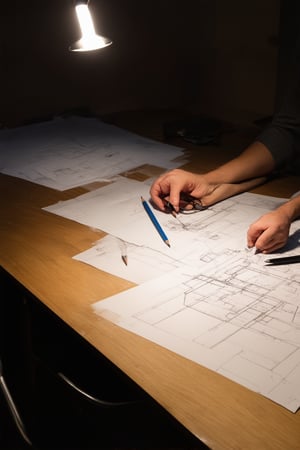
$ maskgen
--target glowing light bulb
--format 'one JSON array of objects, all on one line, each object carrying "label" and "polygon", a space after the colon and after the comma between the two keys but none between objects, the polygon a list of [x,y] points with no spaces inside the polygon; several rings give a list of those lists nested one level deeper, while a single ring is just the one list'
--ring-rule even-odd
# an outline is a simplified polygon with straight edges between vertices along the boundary
[{"label": "glowing light bulb", "polygon": [[75,9],[80,27],[81,31],[81,38],[73,44],[70,48],[71,51],[83,52],[97,50],[105,47],[113,43],[109,39],[102,36],[96,34],[92,18],[87,4],[81,4],[76,5]]}]

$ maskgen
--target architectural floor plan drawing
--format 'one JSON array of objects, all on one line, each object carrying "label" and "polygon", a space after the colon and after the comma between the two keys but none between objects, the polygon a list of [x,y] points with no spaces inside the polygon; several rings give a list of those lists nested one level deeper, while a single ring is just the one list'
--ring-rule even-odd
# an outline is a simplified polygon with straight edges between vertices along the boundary
[{"label": "architectural floor plan drawing", "polygon": [[[180,267],[134,288],[94,304],[95,312],[123,327],[203,365],[274,401],[295,412],[300,407],[300,265],[270,266],[264,262],[269,256],[245,249],[245,233],[249,224],[265,211],[275,208],[281,200],[247,193],[218,204],[204,215],[198,214],[185,218],[188,233],[196,233],[193,248],[188,249]],[[299,220],[293,224],[288,245],[284,250],[285,254],[299,254]],[[182,234],[182,225],[170,219],[164,225],[168,235],[177,228]]]},{"label": "architectural floor plan drawing", "polygon": [[96,181],[106,181],[119,174],[142,165],[148,163],[150,152],[152,163],[160,167],[171,168],[183,164],[175,159],[184,157],[182,149],[157,141],[143,137],[102,121],[94,117],[64,116],[45,121],[11,129],[0,129],[0,172],[59,190],[64,190]]},{"label": "architectural floor plan drawing", "polygon": [[[196,214],[179,216],[179,220],[170,215],[159,211],[154,212],[171,242],[170,249],[160,239],[140,203],[140,194],[146,197],[150,184],[121,179],[114,183],[74,199],[44,208],[48,211],[103,230],[110,234],[110,239],[120,240],[127,245],[129,269],[131,259],[138,261],[141,278],[135,280],[139,285],[117,295],[96,302],[93,306],[95,313],[174,352],[205,366],[295,412],[300,406],[300,274],[299,264],[271,266],[265,262],[270,256],[257,253],[246,247],[246,233],[249,225],[261,215],[279,206],[285,199],[245,193],[224,201]],[[77,255],[76,259],[92,264],[97,260],[96,268],[108,271],[113,270],[114,258],[122,268],[122,276],[126,279],[126,267],[121,261],[121,248],[108,242],[96,244],[95,248],[89,249],[89,257]],[[288,245],[271,256],[300,254],[300,220],[292,224]],[[107,261],[112,256],[110,267]],[[148,274],[143,279],[143,272]]]},{"label": "architectural floor plan drawing", "polygon": [[209,368],[263,395],[295,412],[300,404],[300,273],[289,266],[284,272],[278,268],[254,264],[247,258],[233,252],[229,252],[203,256],[203,264],[195,268],[187,266],[150,281],[124,292],[94,304],[95,312],[123,327]]}]

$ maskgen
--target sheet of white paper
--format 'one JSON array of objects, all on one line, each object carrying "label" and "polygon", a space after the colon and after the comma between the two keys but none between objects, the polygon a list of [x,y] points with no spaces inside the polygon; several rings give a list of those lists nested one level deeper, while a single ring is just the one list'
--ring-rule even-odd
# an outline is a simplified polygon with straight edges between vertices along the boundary
[{"label": "sheet of white paper", "polygon": [[[193,245],[196,238],[195,233],[186,233],[184,239],[180,239],[180,235],[182,231],[182,224],[171,216],[160,211],[154,212],[162,226],[166,228],[168,237],[170,238],[171,248],[168,247],[163,241],[147,215],[142,205],[141,196],[149,198],[150,179],[143,183],[138,181],[130,180],[124,177],[120,177],[117,181],[108,185],[77,197],[77,198],[61,202],[42,209],[62,216],[97,229],[100,229],[125,241],[141,247],[151,249],[175,259],[181,258],[185,255],[188,248]],[[174,239],[177,235],[178,239]]]},{"label": "sheet of white paper", "polygon": [[63,190],[82,185],[95,181],[105,180],[125,171],[149,163],[149,153],[151,157],[151,164],[168,169],[177,167],[184,162],[175,159],[183,156],[182,149],[139,136],[94,118],[74,117],[58,118],[46,122],[0,131],[0,172],[21,178],[59,190]]},{"label": "sheet of white paper", "polygon": [[[246,250],[238,252],[219,245],[219,252],[214,250],[201,258],[196,266],[185,265],[160,277],[144,283],[134,288],[94,304],[95,312],[120,326],[125,328],[225,376],[252,390],[261,394],[295,412],[300,404],[299,376],[300,362],[300,274],[294,265],[269,267],[264,264],[265,255],[256,255]],[[193,249],[198,253],[201,247]]]},{"label": "sheet of white paper", "polygon": [[[149,188],[149,183],[141,183],[121,178],[110,185],[72,200],[45,208],[49,211],[103,230],[132,245],[132,256],[139,246],[140,273],[134,281],[142,284],[125,292],[95,303],[94,308],[97,313],[127,329],[214,370],[235,381],[263,395],[293,411],[298,410],[300,403],[300,394],[297,382],[300,368],[300,274],[298,265],[267,266],[264,261],[270,256],[256,253],[246,248],[246,232],[249,224],[262,214],[279,206],[284,199],[245,193],[215,205],[207,210],[188,216],[180,215],[180,222],[172,216],[158,211],[154,211],[171,242],[170,250],[161,240],[140,203],[140,195],[146,196]],[[287,256],[299,253],[299,220],[292,224],[289,242],[284,251]],[[156,261],[156,270],[143,278],[142,271],[146,271]],[[109,254],[109,244],[102,248],[105,255]],[[130,266],[131,252],[130,246],[128,252]],[[120,265],[120,250],[116,254]],[[122,277],[126,278],[124,265]],[[107,265],[103,270],[111,270]]]},{"label": "sheet of white paper", "polygon": [[210,248],[214,245],[218,247],[220,239],[226,239],[228,248],[244,248],[246,244],[246,232],[250,223],[265,212],[280,205],[284,200],[272,197],[260,196],[246,193],[218,204],[199,213],[188,215],[178,215],[178,219],[169,214],[154,209],[154,213],[168,237],[171,244],[171,250],[165,245],[145,212],[141,202],[141,195],[148,201],[149,197],[149,190],[152,180],[141,182],[119,177],[115,182],[70,200],[57,203],[44,208],[45,210],[95,228],[102,230],[127,242],[161,252],[175,258],[182,258],[199,241],[204,245],[204,238],[209,239]]},{"label": "sheet of white paper", "polygon": [[[93,247],[74,256],[73,259],[83,262],[104,271],[137,284],[140,284],[157,277],[164,273],[171,271],[182,265],[181,259],[172,257],[172,250],[168,256],[168,253],[158,252],[149,248],[124,241],[112,235],[107,235],[96,243]],[[126,253],[128,261],[127,266],[123,263],[122,256]]]}]

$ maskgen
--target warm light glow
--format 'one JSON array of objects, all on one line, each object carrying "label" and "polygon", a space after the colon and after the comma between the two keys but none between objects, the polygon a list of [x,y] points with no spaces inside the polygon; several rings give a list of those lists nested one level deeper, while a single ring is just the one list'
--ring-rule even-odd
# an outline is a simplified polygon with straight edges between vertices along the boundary
[{"label": "warm light glow", "polygon": [[75,7],[75,8],[77,15],[82,34],[82,38],[88,41],[91,37],[92,40],[96,35],[91,15],[89,11],[88,5],[80,4]]},{"label": "warm light glow", "polygon": [[106,38],[105,38],[96,34],[95,31],[94,26],[90,12],[87,4],[78,4],[75,8],[82,35],[80,39],[72,46],[71,45],[70,50],[82,52],[86,51],[90,51],[100,49],[107,46],[113,43]]}]

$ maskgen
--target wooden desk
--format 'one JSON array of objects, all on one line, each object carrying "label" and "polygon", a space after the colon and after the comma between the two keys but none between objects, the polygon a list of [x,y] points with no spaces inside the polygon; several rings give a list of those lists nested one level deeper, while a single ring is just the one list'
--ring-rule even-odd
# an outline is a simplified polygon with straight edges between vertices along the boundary
[{"label": "wooden desk", "polygon": [[[42,207],[87,191],[84,187],[65,192],[59,192],[2,174],[0,178],[1,194],[1,242],[0,265],[42,302],[117,366],[178,420],[192,433],[213,449],[220,450],[230,449],[295,450],[300,448],[300,410],[295,414],[259,395],[207,369],[120,328],[94,314],[90,306],[93,302],[132,287],[132,283],[115,277],[72,259],[74,255],[86,249],[104,235],[82,225],[43,211]],[[221,146],[188,147],[192,162],[185,167],[194,170],[206,170],[227,160],[240,151],[252,138],[258,130],[244,129],[223,135]],[[161,122],[168,117],[167,113],[142,115],[133,113],[109,117],[112,122],[157,139],[161,139]],[[276,180],[254,191],[285,197],[300,189],[299,179],[292,177],[288,179]],[[141,176],[148,171],[146,167],[138,171]],[[184,146],[183,141],[177,141],[178,145]]]}]

